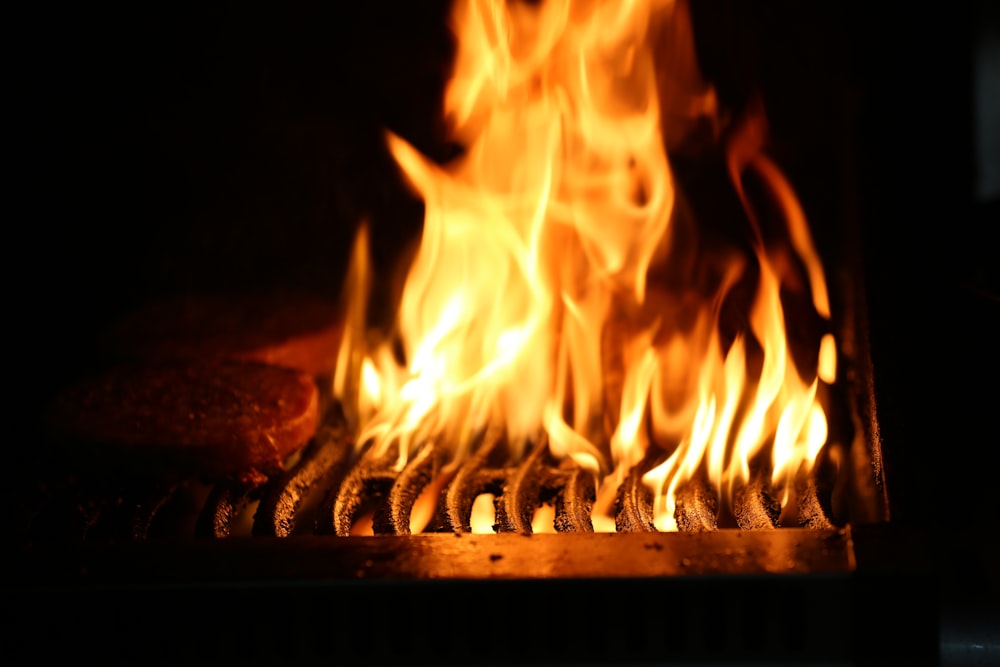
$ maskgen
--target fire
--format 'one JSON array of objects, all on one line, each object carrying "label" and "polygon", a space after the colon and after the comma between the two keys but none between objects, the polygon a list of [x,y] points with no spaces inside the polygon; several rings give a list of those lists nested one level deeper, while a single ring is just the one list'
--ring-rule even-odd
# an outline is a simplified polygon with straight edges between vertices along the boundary
[{"label": "fire", "polygon": [[[352,300],[334,389],[359,432],[357,443],[397,457],[399,468],[427,443],[450,447],[453,463],[466,457],[476,434],[501,424],[515,460],[544,435],[552,454],[594,473],[599,491],[592,518],[596,530],[614,530],[613,498],[622,478],[642,460],[655,462],[642,478],[653,496],[656,528],[674,531],[678,488],[697,479],[708,485],[724,507],[762,471],[774,496],[786,506],[828,439],[819,386],[836,378],[836,343],[829,334],[816,342],[813,367],[796,364],[787,333],[789,312],[782,293],[804,293],[819,319],[831,317],[823,270],[795,191],[765,152],[766,126],[761,108],[750,108],[737,123],[725,124],[713,88],[701,79],[694,56],[692,24],[685,0],[544,0],[456,0],[451,18],[459,49],[444,101],[450,131],[466,150],[444,166],[432,163],[398,135],[386,136],[393,157],[426,208],[423,235],[403,288],[394,331],[369,331],[362,305],[368,281],[366,234],[360,233],[346,287]],[[667,153],[695,136],[725,148],[732,189],[743,204],[743,236],[724,243],[704,243]],[[487,530],[493,519],[489,509],[478,508],[475,531]],[[779,214],[760,214],[760,190]],[[781,223],[778,235],[765,227],[777,217]],[[753,196],[745,184],[749,178],[759,185]]]}]

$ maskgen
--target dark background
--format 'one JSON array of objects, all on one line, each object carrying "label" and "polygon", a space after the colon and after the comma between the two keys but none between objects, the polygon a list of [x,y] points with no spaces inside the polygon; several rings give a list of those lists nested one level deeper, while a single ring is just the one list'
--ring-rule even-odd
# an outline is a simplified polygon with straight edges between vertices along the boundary
[{"label": "dark background", "polygon": [[[391,128],[437,159],[450,152],[437,114],[450,51],[446,2],[330,4],[302,1],[279,4],[154,2],[39,7],[13,16],[8,133],[14,174],[8,232],[8,331],[14,335],[22,405],[13,414],[31,415],[58,383],[90,367],[93,336],[109,318],[150,297],[179,291],[281,285],[310,288],[336,297],[351,237],[360,219],[371,220],[377,264],[389,267],[420,226],[420,205],[404,192],[382,146],[382,129]],[[857,280],[864,284],[893,523],[919,536],[907,558],[926,559],[972,588],[996,583],[994,536],[997,506],[990,463],[997,448],[998,309],[997,202],[976,198],[974,54],[977,37],[998,21],[989,3],[953,3],[926,10],[909,3],[807,3],[773,0],[757,3],[716,0],[696,4],[695,17],[703,68],[728,103],[739,107],[753,91],[762,92],[773,131],[772,152],[794,182],[821,243],[859,233]],[[30,427],[18,447],[31,448]]]}]

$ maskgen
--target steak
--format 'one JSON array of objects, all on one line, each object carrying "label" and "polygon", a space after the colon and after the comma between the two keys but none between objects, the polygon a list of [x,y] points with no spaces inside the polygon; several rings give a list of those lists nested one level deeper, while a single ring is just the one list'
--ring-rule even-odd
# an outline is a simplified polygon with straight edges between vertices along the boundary
[{"label": "steak", "polygon": [[315,380],[306,372],[250,361],[224,361],[220,362],[164,362],[120,365],[70,386],[57,397],[51,412],[51,424],[56,443],[67,448],[69,455],[100,467],[159,473],[171,471],[208,478],[232,477],[248,483],[263,481],[264,474],[281,470],[286,459],[308,442],[317,429],[319,417],[319,393]]}]

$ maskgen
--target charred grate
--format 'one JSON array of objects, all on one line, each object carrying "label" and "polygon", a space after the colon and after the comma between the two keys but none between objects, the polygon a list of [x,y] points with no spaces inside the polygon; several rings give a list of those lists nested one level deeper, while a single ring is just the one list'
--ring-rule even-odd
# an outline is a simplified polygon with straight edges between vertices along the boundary
[{"label": "charred grate", "polygon": [[[433,443],[425,444],[400,467],[398,450],[354,449],[354,440],[336,406],[288,471],[254,487],[231,480],[208,485],[194,480],[167,482],[145,479],[97,482],[72,476],[39,492],[27,531],[29,541],[58,540],[73,542],[189,537],[220,538],[243,535],[279,537],[298,535],[407,535],[414,533],[472,533],[473,506],[482,495],[492,500],[494,533],[535,534],[536,511],[546,505],[550,522],[543,532],[594,533],[591,517],[597,494],[596,477],[571,459],[554,458],[543,434],[515,461],[501,429],[481,431],[472,442],[472,455],[453,463],[446,447]],[[718,494],[704,476],[691,478],[677,490],[674,516],[679,532],[712,532],[720,529],[769,530],[786,526],[836,530],[847,522],[835,520],[834,497],[839,491],[820,464],[807,484],[797,490],[795,505],[782,511],[770,488],[765,468],[758,469],[747,484],[736,491],[731,507],[723,507]],[[653,519],[653,496],[642,476],[663,459],[648,456],[634,466],[619,484],[613,511],[616,532],[658,532]],[[428,515],[420,521],[414,518],[421,510]]]}]

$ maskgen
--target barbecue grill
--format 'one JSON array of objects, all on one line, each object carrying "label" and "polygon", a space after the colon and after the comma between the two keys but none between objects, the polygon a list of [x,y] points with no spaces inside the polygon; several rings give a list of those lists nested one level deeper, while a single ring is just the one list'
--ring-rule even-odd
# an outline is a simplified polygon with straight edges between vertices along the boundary
[{"label": "barbecue grill", "polygon": [[[914,118],[934,118],[948,135],[970,131],[961,103],[967,78],[923,78],[932,56],[965,73],[963,54],[929,53],[917,37],[931,26],[928,17],[875,15],[852,3],[831,14],[778,2],[752,11],[721,2],[705,5],[694,18],[704,29],[705,70],[734,99],[763,86],[781,158],[817,221],[817,239],[835,258],[834,289],[849,381],[839,427],[856,432],[855,468],[838,477],[819,474],[794,525],[748,531],[733,517],[712,527],[710,501],[694,486],[688,491],[687,532],[655,532],[638,472],[621,486],[614,534],[590,532],[587,517],[593,492],[584,474],[550,459],[542,438],[523,460],[511,464],[488,432],[478,456],[453,473],[424,532],[410,535],[411,512],[427,482],[446,464],[432,447],[393,475],[377,458],[351,453],[337,406],[293,467],[260,488],[189,480],[89,477],[39,447],[37,408],[64,382],[104,363],[91,343],[103,323],[137,303],[174,290],[290,284],[336,292],[353,224],[364,215],[373,220],[376,259],[388,267],[407,251],[397,240],[412,237],[421,207],[404,193],[379,142],[381,127],[391,127],[432,156],[445,158],[450,150],[433,121],[448,58],[445,7],[324,9],[297,5],[278,16],[256,8],[132,16],[145,30],[109,36],[56,81],[92,81],[69,94],[79,114],[48,136],[71,140],[53,154],[67,155],[76,197],[58,210],[63,243],[45,253],[59,287],[31,297],[25,346],[39,362],[25,375],[26,431],[18,436],[9,494],[11,565],[3,589],[14,624],[4,634],[7,654],[45,660],[69,644],[79,654],[150,662],[417,661],[456,664],[884,664],[886,659],[969,665],[995,651],[997,554],[987,535],[994,520],[987,474],[976,453],[986,442],[996,391],[973,389],[996,365],[997,302],[990,253],[967,249],[983,244],[988,210],[970,205],[968,142],[940,139],[914,144]],[[495,496],[497,535],[469,533],[472,503],[483,492]],[[944,239],[913,238],[910,223],[952,220]],[[554,534],[539,534],[530,519],[540,505],[551,505]],[[932,26],[941,32],[967,30],[969,17],[960,10]],[[349,535],[359,516],[368,516],[375,536]],[[124,101],[127,119],[106,115]],[[38,345],[37,330],[58,334]],[[119,233],[117,222],[143,219]],[[837,156],[818,167],[816,153]]]}]

